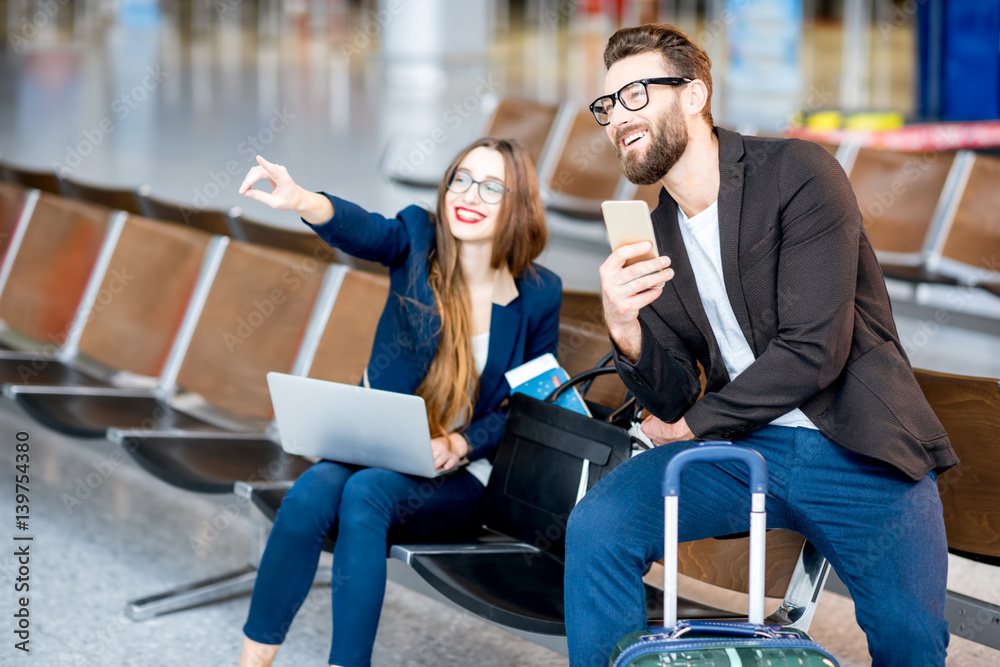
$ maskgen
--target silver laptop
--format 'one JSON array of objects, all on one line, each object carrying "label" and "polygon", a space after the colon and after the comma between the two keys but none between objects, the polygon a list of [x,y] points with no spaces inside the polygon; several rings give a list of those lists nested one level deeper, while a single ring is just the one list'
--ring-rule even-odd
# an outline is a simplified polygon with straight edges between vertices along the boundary
[{"label": "silver laptop", "polygon": [[435,469],[425,403],[422,397],[273,372],[268,372],[267,379],[282,447],[288,453],[371,467],[378,467],[423,477],[437,477],[440,473]]}]

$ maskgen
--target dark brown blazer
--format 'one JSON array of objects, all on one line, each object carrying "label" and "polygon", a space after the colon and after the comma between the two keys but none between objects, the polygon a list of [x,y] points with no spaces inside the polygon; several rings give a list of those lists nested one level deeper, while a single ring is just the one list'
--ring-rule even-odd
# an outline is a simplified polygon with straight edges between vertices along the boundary
[{"label": "dark brown blazer", "polygon": [[[678,225],[676,203],[664,188],[652,217],[660,253],[671,257],[675,275],[655,302],[639,312],[643,346],[638,364],[616,354],[616,364],[623,381],[654,416],[671,423],[685,416],[689,428],[701,439],[735,439],[798,407],[830,440],[855,452],[886,461],[917,481],[933,468],[940,471],[958,463],[948,437],[919,388],[898,337],[883,276],[863,229],[861,215],[848,179],[836,159],[819,145],[801,140],[748,137],[718,127],[721,182],[718,203],[721,255],[725,285],[734,313],[757,360],[731,382],[703,306]],[[707,378],[704,396],[698,399],[701,389],[696,361],[704,367]]]}]

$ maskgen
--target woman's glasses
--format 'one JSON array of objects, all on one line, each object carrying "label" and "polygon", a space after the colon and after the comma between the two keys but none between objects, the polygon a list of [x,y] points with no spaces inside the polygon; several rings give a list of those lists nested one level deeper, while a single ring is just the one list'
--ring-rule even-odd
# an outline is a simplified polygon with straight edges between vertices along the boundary
[{"label": "woman's glasses", "polygon": [[479,181],[472,178],[471,174],[461,169],[456,169],[452,174],[447,187],[452,192],[458,194],[467,192],[474,184],[478,184],[478,193],[481,200],[487,204],[499,204],[510,189],[500,181],[492,179],[486,179]]}]

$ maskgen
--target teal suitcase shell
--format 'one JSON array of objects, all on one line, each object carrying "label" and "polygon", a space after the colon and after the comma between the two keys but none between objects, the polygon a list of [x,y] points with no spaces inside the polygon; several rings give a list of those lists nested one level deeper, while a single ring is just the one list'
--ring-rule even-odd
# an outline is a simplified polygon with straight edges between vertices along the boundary
[{"label": "teal suitcase shell", "polygon": [[[664,628],[655,628],[629,634],[618,643],[611,656],[611,664],[615,667],[746,667],[754,666],[783,667],[837,667],[837,661],[803,632],[795,630],[783,630],[778,626],[756,626],[760,629],[755,637],[736,637],[720,633],[716,623],[706,621],[697,623],[681,621],[669,632]],[[703,626],[700,632],[676,636],[676,632],[688,625]]]}]

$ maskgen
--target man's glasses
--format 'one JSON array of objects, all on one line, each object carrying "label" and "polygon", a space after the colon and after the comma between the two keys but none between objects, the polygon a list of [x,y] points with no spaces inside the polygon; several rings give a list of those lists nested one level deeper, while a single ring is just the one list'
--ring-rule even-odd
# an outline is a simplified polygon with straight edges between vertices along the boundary
[{"label": "man's glasses", "polygon": [[478,184],[478,193],[481,200],[487,204],[497,204],[501,202],[509,188],[503,183],[497,180],[487,179],[480,181],[474,180],[468,172],[457,168],[451,176],[447,187],[452,192],[458,194],[467,192],[474,184]]},{"label": "man's glasses", "polygon": [[610,121],[610,115],[615,105],[616,101],[620,101],[623,107],[628,110],[636,111],[645,107],[649,103],[648,85],[653,84],[674,86],[681,85],[691,82],[691,78],[671,77],[641,79],[627,84],[614,94],[603,96],[594,101],[589,107],[600,126],[607,126]]}]

